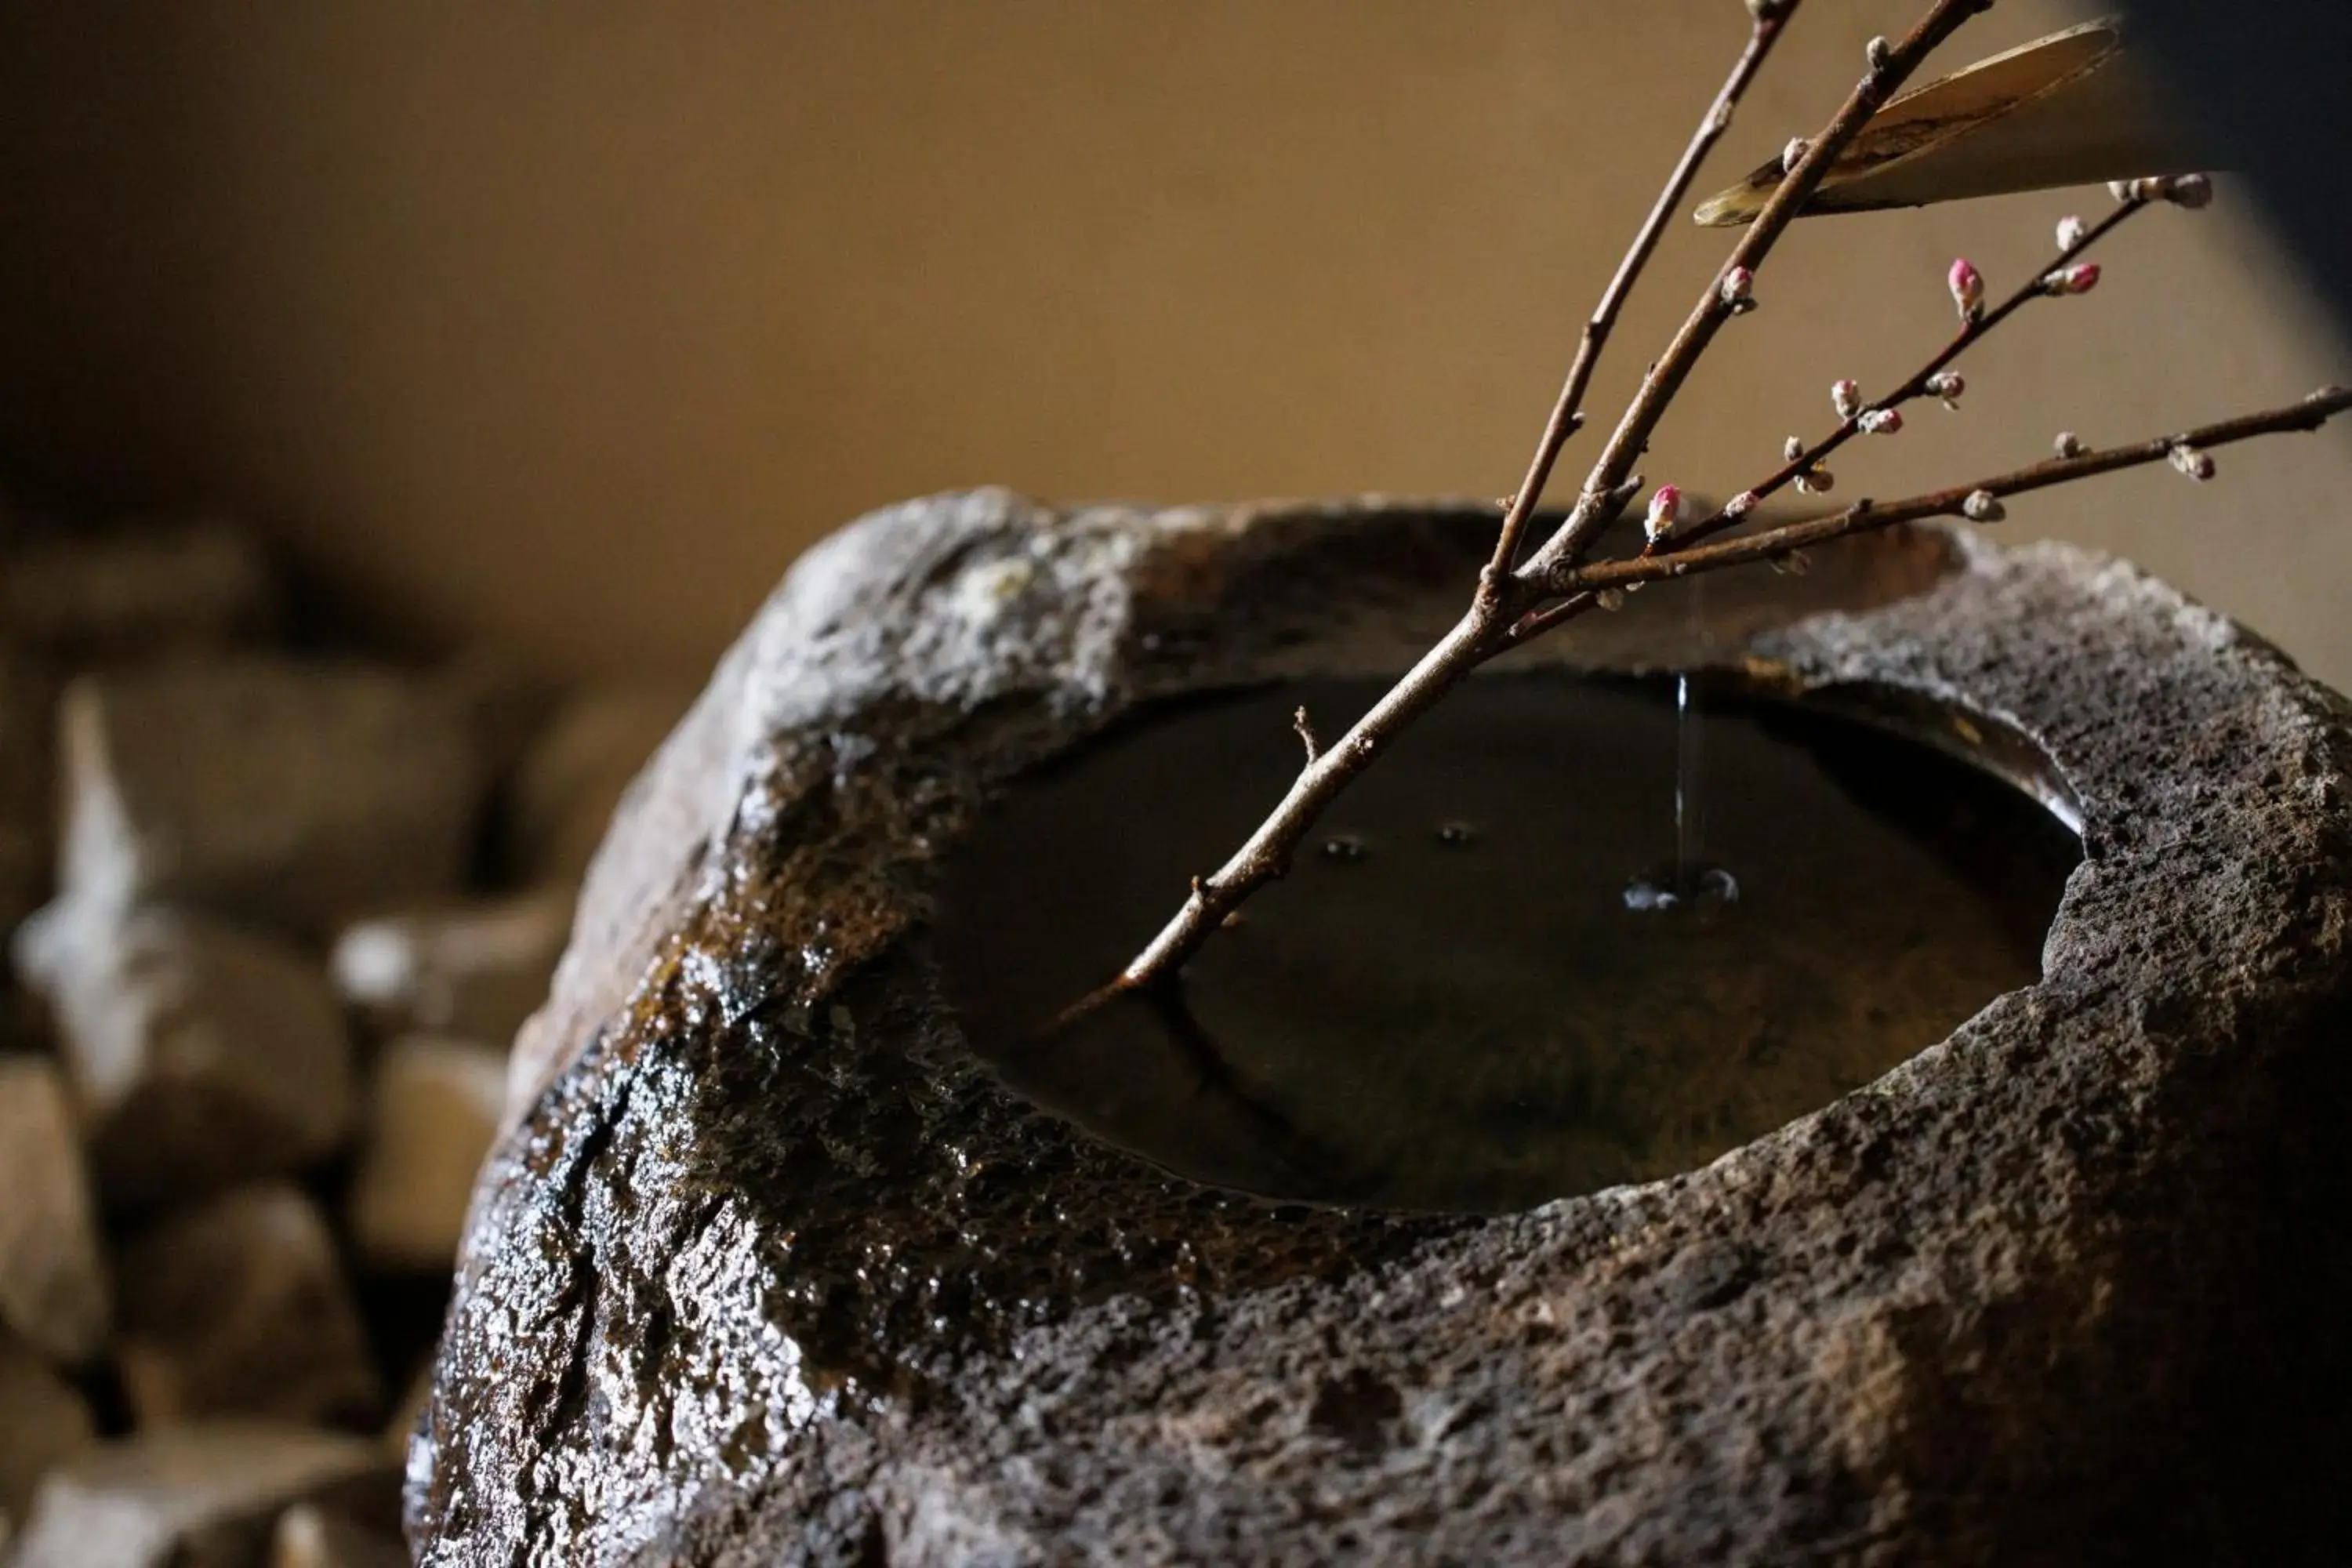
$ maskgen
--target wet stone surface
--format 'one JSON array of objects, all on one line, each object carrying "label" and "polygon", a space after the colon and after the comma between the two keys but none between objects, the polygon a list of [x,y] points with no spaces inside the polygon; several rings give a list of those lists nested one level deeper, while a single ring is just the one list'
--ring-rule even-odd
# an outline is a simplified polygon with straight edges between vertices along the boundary
[{"label": "wet stone surface", "polygon": [[407,1471],[411,1542],[430,1563],[1420,1562],[2281,1561],[2341,1524],[2326,1472],[2347,1409],[2336,1307],[2344,1296],[2352,859],[2344,707],[2258,642],[2135,572],[2049,545],[2005,554],[1928,532],[1819,554],[1807,576],[1726,581],[1696,640],[1661,591],[1541,650],[1575,668],[1669,668],[1686,662],[1822,703],[1901,696],[1946,742],[1989,755],[2038,751],[2084,844],[2032,977],[1856,1091],[1687,1173],[1489,1218],[1270,1203],[1191,1182],[1091,1136],[1003,1087],[948,1003],[937,921],[948,867],[1003,785],[1150,700],[1258,681],[1391,671],[1428,643],[1472,576],[1490,517],[1374,509],[1049,512],[989,491],[894,508],[813,551],[772,599],[631,796],[593,870],[555,993],[520,1040],[513,1118],[478,1191],[437,1380]]}]

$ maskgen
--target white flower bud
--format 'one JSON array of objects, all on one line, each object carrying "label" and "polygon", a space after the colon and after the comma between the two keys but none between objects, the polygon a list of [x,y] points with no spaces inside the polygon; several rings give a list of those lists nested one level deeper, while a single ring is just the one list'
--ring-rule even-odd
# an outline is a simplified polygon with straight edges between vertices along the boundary
[{"label": "white flower bud", "polygon": [[2187,477],[2201,481],[2212,479],[2216,470],[2214,461],[2209,453],[2185,443],[2174,445],[2168,453],[2168,460],[2176,470]]},{"label": "white flower bud", "polygon": [[2083,219],[2076,216],[2070,215],[2061,219],[2056,226],[2056,241],[2062,251],[2071,252],[2083,244],[2087,231]]},{"label": "white flower bud", "polygon": [[1782,448],[1785,461],[1793,461],[1801,457],[1805,449],[1805,444],[1799,436],[1791,435],[1785,438]]},{"label": "white flower bud", "polygon": [[2069,459],[2082,456],[2088,449],[2076,434],[2071,431],[2062,431],[2057,436],[2053,446],[2058,458]]},{"label": "white flower bud", "polygon": [[2165,199],[2186,208],[2200,209],[2209,205],[2212,196],[2211,182],[2206,174],[2194,173],[2175,176],[2160,183],[2159,195]]},{"label": "white flower bud", "polygon": [[1785,144],[1781,156],[1781,166],[1784,175],[1792,173],[1810,149],[1810,142],[1803,137],[1793,137]]},{"label": "white flower bud", "polygon": [[1726,502],[1722,510],[1725,519],[1735,521],[1746,518],[1760,502],[1760,497],[1753,490],[1742,490]]},{"label": "white flower bud", "polygon": [[1832,384],[1831,394],[1834,409],[1842,419],[1852,419],[1861,410],[1862,401],[1857,383],[1851,379],[1842,379]]},{"label": "white flower bud", "polygon": [[1885,71],[1892,62],[1892,47],[1884,36],[1872,37],[1865,46],[1866,59],[1873,71]]},{"label": "white flower bud", "polygon": [[1939,399],[1946,410],[1958,410],[1958,399],[1966,390],[1966,380],[1957,372],[1946,370],[1935,374],[1927,378],[1924,384],[1926,391]]},{"label": "white flower bud", "polygon": [[2121,203],[2135,199],[2134,182],[2121,180],[2108,181],[2107,187],[2111,195],[2116,202]]},{"label": "white flower bud", "polygon": [[1801,494],[1826,494],[1834,489],[1835,479],[1833,472],[1818,464],[1794,478],[1794,485]]},{"label": "white flower bud", "polygon": [[1969,493],[1962,502],[1962,515],[1969,521],[1980,523],[2000,522],[2007,516],[2005,508],[2000,499],[1988,490],[1979,489]]},{"label": "white flower bud", "polygon": [[1859,417],[1859,427],[1865,433],[1876,435],[1892,435],[1899,432],[1903,426],[1903,419],[1899,411],[1893,408],[1875,408],[1864,412]]}]

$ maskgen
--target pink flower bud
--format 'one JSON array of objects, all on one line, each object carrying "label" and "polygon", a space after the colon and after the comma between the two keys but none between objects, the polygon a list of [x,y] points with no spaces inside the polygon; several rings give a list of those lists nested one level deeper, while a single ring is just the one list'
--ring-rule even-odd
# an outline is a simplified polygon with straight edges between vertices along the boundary
[{"label": "pink flower bud", "polygon": [[1932,374],[1925,383],[1925,388],[1930,395],[1937,397],[1948,410],[1957,410],[1958,399],[1966,390],[1966,382],[1958,373],[1948,370]]},{"label": "pink flower bud", "polygon": [[2209,453],[2182,442],[2174,446],[2168,450],[2168,458],[2173,468],[2185,476],[2200,481],[2211,479],[2215,472],[2214,460]]},{"label": "pink flower bud", "polygon": [[1646,536],[1653,544],[1666,537],[1683,516],[1684,498],[1677,486],[1667,484],[1658,488],[1650,500],[1644,525]]},{"label": "pink flower bud", "polygon": [[1760,504],[1760,497],[1753,490],[1743,490],[1731,498],[1723,507],[1723,515],[1727,520],[1737,521],[1744,518]]},{"label": "pink flower bud", "polygon": [[1984,290],[1983,278],[1966,258],[1954,259],[1948,275],[1948,286],[1963,321],[1974,321],[1981,310]]},{"label": "pink flower bud", "polygon": [[1851,379],[1841,379],[1832,384],[1831,394],[1834,409],[1842,419],[1852,419],[1861,409],[1862,402],[1857,383]]},{"label": "pink flower bud", "polygon": [[2077,295],[2088,292],[2097,285],[2102,270],[2096,263],[2083,263],[2060,269],[2050,274],[2042,280],[2045,291],[2053,296]]},{"label": "pink flower bud", "polygon": [[1877,435],[1891,435],[1899,432],[1903,426],[1903,419],[1899,411],[1893,408],[1877,408],[1864,412],[1859,418],[1860,428],[1866,433]]},{"label": "pink flower bud", "polygon": [[1735,266],[1724,275],[1718,290],[1724,302],[1737,312],[1753,306],[1753,275],[1751,269],[1744,266]]}]

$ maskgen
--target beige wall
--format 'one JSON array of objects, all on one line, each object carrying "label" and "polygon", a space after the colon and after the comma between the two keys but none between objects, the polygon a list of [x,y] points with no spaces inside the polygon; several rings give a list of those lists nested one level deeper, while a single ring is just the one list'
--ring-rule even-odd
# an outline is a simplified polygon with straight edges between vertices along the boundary
[{"label": "beige wall", "polygon": [[[887,0],[488,4],[480,0],[57,0],[0,13],[0,460],[110,501],[210,497],[264,517],[320,573],[398,625],[439,640],[489,634],[577,668],[706,662],[796,551],[826,527],[895,496],[994,479],[1049,496],[1220,497],[1370,489],[1494,495],[1514,480],[1584,308],[1737,40],[1738,0]],[[1842,468],[1844,492],[1890,493],[2039,456],[2059,426],[2114,438],[2284,398],[2352,370],[2227,193],[2207,215],[2154,214],[2107,253],[2108,283],[1986,346],[1965,414],[1928,412]],[[1658,445],[1652,475],[1729,489],[1769,466],[1784,432],[1822,428],[1833,374],[1883,385],[1948,330],[1941,268],[1962,247],[2000,284],[2045,252],[2062,196],[1801,226]],[[2330,434],[2227,453],[2212,487],[2153,471],[2016,507],[2015,533],[2056,532],[2128,552],[2252,622],[2340,684],[2352,684],[2351,437]],[[1871,32],[1897,30],[1910,4],[1822,0],[1808,11],[1713,173],[1727,179],[1825,116]],[[1722,242],[1678,228],[1596,392],[1609,412],[1687,301]],[[1962,39],[1956,58],[2020,40],[2062,18],[2052,5],[2008,4]]]}]

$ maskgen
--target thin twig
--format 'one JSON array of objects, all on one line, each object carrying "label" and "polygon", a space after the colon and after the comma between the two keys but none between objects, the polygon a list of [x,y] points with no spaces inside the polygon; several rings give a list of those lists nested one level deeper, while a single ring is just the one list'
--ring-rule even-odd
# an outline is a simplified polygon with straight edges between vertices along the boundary
[{"label": "thin twig", "polygon": [[1493,556],[1482,579],[1481,592],[1491,596],[1502,592],[1501,576],[1512,570],[1525,527],[1538,507],[1561,447],[1582,424],[1581,401],[1613,326],[1672,216],[1680,206],[1707,154],[1730,125],[1738,105],[1801,0],[1788,0],[1782,6],[1759,8],[1748,42],[1669,177],[1584,328],[1575,356],[1521,484],[1507,504]]},{"label": "thin twig", "polygon": [[1889,502],[1863,500],[1837,513],[1673,552],[1597,563],[1562,572],[1550,582],[1552,592],[1580,596],[1786,556],[1793,552],[1900,523],[1947,516],[1966,518],[1974,495],[1999,499],[2120,470],[2173,459],[2179,451],[2200,452],[2270,434],[2315,430],[2352,407],[2352,390],[2330,385],[2294,404],[2174,434],[2042,462],[1984,479]]},{"label": "thin twig", "polygon": [[1568,520],[1538,552],[1522,574],[1541,574],[1579,560],[1622,509],[1609,500],[1622,486],[1672,401],[1723,323],[1736,312],[1721,288],[1720,278],[1739,267],[1756,274],[1788,226],[1801,210],[1836,158],[1931,51],[1991,0],[1938,0],[1904,39],[1874,59],[1836,115],[1811,142],[1742,237],[1724,268],[1717,274],[1666,351],[1648,373],[1589,477]]}]

